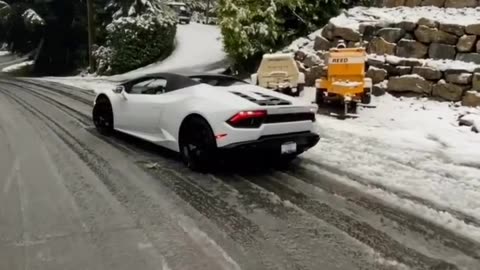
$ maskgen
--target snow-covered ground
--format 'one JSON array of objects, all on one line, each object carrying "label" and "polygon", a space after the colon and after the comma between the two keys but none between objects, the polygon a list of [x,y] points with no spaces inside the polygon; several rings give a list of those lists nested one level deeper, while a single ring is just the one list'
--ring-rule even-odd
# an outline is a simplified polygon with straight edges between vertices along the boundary
[{"label": "snow-covered ground", "polygon": [[33,61],[26,61],[11,65],[2,69],[1,72],[9,73],[10,72],[15,72],[23,69],[29,66],[31,66],[33,65]]},{"label": "snow-covered ground", "polygon": [[10,54],[10,52],[6,51],[0,51],[0,56],[5,56]]},{"label": "snow-covered ground", "polygon": [[478,23],[480,14],[480,7],[474,8],[441,8],[430,6],[423,7],[413,7],[378,8],[372,7],[368,8],[364,7],[357,7],[347,10],[339,16],[331,20],[330,22],[337,26],[346,27],[358,30],[361,23],[362,24],[369,24],[386,25],[403,21],[409,21],[416,22],[421,18],[427,18],[442,23],[453,23],[463,25]]},{"label": "snow-covered ground", "polygon": [[[318,131],[322,138],[318,145],[303,156],[317,164],[304,166],[322,173],[335,175],[335,179],[365,191],[388,202],[449,229],[480,241],[480,134],[473,133],[469,127],[459,126],[457,118],[467,112],[480,117],[480,109],[467,108],[444,102],[413,98],[397,98],[388,94],[374,99],[373,103],[377,108],[360,108],[359,117],[354,119],[340,120],[334,117],[322,115],[318,116]],[[312,99],[314,90],[310,89],[305,98]]]},{"label": "snow-covered ground", "polygon": [[113,76],[59,77],[45,77],[40,79],[47,80],[96,91],[98,89],[105,89],[105,87],[111,87],[117,82],[127,80],[141,75],[159,72],[180,72],[185,73],[206,72],[210,72],[222,70],[228,67],[228,63],[227,56],[223,49],[220,30],[218,26],[193,23],[189,25],[178,25],[176,41],[176,49],[168,58],[163,61],[149,65],[127,73]]}]

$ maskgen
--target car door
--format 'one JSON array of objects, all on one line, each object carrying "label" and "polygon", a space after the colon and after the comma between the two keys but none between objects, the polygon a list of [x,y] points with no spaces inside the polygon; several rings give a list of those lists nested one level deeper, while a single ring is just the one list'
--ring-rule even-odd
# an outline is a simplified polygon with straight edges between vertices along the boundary
[{"label": "car door", "polygon": [[115,124],[117,129],[151,141],[162,141],[162,133],[159,124],[162,95],[165,91],[167,80],[163,78],[155,78],[145,78],[126,85],[125,90],[124,97],[118,106],[116,115]]}]

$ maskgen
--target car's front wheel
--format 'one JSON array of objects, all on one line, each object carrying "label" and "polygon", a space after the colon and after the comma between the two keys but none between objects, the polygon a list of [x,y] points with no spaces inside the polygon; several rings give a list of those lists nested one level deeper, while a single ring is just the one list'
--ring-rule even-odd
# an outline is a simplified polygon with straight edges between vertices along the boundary
[{"label": "car's front wheel", "polygon": [[92,118],[97,131],[103,135],[109,136],[113,133],[114,127],[113,128],[114,123],[113,112],[111,104],[108,99],[104,98],[100,98],[96,103],[93,109]]},{"label": "car's front wheel", "polygon": [[195,171],[201,171],[203,172],[211,168],[212,163],[215,159],[217,148],[215,137],[211,128],[207,121],[203,118],[194,116],[186,120],[181,129],[180,134],[180,151],[182,159],[186,166]]}]

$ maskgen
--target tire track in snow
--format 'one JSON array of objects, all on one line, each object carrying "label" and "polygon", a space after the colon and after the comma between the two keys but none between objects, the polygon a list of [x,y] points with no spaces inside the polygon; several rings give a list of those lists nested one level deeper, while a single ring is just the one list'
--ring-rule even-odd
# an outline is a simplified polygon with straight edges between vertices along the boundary
[{"label": "tire track in snow", "polygon": [[[50,130],[82,159],[85,163],[98,177],[103,182],[107,188],[137,221],[145,234],[150,240],[161,254],[166,256],[167,261],[174,262],[170,267],[174,269],[184,269],[185,265],[195,265],[192,261],[201,262],[203,261],[204,265],[209,265],[213,266],[214,262],[207,262],[205,255],[201,256],[193,250],[196,245],[187,240],[179,240],[186,235],[177,226],[163,219],[161,224],[156,224],[157,222],[148,219],[154,217],[158,218],[162,216],[157,210],[160,206],[155,206],[156,202],[152,201],[147,194],[132,185],[125,187],[125,182],[119,183],[119,176],[115,169],[111,167],[107,161],[93,152],[94,151],[80,141],[62,125],[51,117],[44,113],[28,102],[11,93],[5,93],[14,101],[24,109],[40,120],[44,122]],[[158,240],[159,230],[154,230],[157,226],[164,227],[161,234],[170,237],[177,236],[176,240],[163,238]],[[182,255],[189,257],[188,261],[185,257],[180,258],[169,250],[176,247],[177,251],[182,249]],[[176,265],[184,265],[184,267],[177,268]],[[215,267],[207,269],[221,269]]]}]

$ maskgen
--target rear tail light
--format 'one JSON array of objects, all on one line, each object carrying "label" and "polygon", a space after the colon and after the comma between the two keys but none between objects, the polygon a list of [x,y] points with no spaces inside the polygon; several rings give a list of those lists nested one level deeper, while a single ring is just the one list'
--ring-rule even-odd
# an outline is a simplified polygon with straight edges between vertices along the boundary
[{"label": "rear tail light", "polygon": [[227,122],[230,125],[237,128],[256,128],[260,127],[263,123],[267,116],[267,111],[265,110],[257,110],[255,111],[243,111],[238,113],[229,119]]}]

